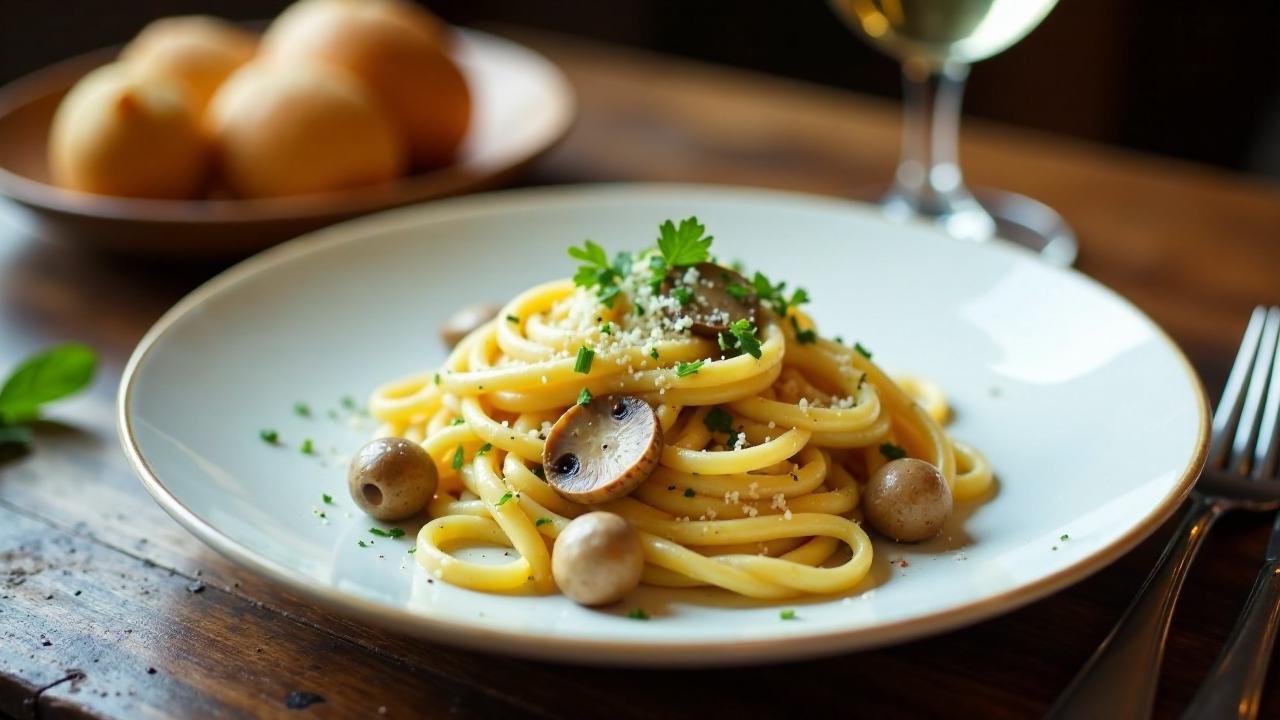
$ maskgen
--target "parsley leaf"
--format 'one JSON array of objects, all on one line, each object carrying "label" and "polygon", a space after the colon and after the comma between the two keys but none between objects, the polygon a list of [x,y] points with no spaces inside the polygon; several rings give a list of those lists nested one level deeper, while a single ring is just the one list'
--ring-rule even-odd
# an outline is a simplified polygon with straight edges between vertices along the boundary
[{"label": "parsley leaf", "polygon": [[580,392],[577,399],[576,404],[581,405],[588,405],[592,400],[592,394],[588,388],[584,387]]},{"label": "parsley leaf", "polygon": [[649,353],[651,358],[655,360],[659,359],[659,353],[656,348],[652,348]]},{"label": "parsley leaf", "polygon": [[756,334],[756,328],[749,319],[743,318],[732,323],[726,337],[726,333],[721,333],[720,340],[721,347],[727,350],[734,349],[758,359],[762,356],[761,344]]},{"label": "parsley leaf", "polygon": [[866,359],[870,360],[873,354],[859,342],[855,342],[854,348],[859,354],[863,355]]},{"label": "parsley leaf", "polygon": [[769,304],[779,316],[785,317],[791,307],[809,302],[808,292],[802,288],[796,288],[789,298],[785,295],[786,282],[781,282],[774,284],[762,273],[757,271],[753,276],[752,283],[754,289],[761,302]]},{"label": "parsley leaf", "polygon": [[293,409],[295,414],[301,417],[310,417],[312,413],[310,406],[307,403],[299,401],[294,404]]},{"label": "parsley leaf", "polygon": [[650,616],[641,608],[634,608],[628,614],[628,618],[632,619],[645,621],[650,619]]},{"label": "parsley leaf", "polygon": [[507,503],[509,501],[513,499],[514,495],[511,491],[508,491],[503,494],[495,505],[495,506],[500,507]]},{"label": "parsley leaf", "polygon": [[672,295],[680,305],[687,305],[691,303],[694,297],[693,292],[686,287],[682,286],[679,286],[672,289]]},{"label": "parsley leaf", "polygon": [[901,459],[907,456],[907,451],[903,448],[892,443],[885,442],[879,446],[880,453],[888,460],[894,460]]},{"label": "parsley leaf", "polygon": [[475,455],[479,457],[483,456],[489,452],[493,447],[491,443],[486,443],[479,447]]},{"label": "parsley leaf", "polygon": [[589,375],[595,353],[592,349],[583,346],[578,349],[574,370],[578,373]]},{"label": "parsley leaf", "polygon": [[17,367],[0,388],[0,424],[12,425],[27,422],[35,418],[41,405],[83,390],[92,380],[97,366],[97,354],[85,344],[68,343],[55,346],[27,359]]},{"label": "parsley leaf", "polygon": [[697,373],[700,369],[705,364],[705,360],[699,360],[692,362],[678,362],[676,368],[676,375],[679,377],[685,377]]},{"label": "parsley leaf", "polygon": [[441,377],[439,373],[438,372],[434,374],[434,384],[436,385],[440,385],[441,383]]},{"label": "parsley leaf", "polygon": [[718,432],[727,434],[731,436],[736,434],[732,426],[732,415],[718,406],[715,406],[704,416],[703,421],[708,430],[714,433]]},{"label": "parsley leaf", "polygon": [[535,528],[543,525],[553,523],[552,519],[547,517],[538,517],[535,522]]},{"label": "parsley leaf", "polygon": [[405,531],[398,527],[394,527],[389,530],[383,530],[377,527],[373,527],[368,530],[373,535],[381,537],[398,538],[405,535]]},{"label": "parsley leaf", "polygon": [[788,609],[780,611],[780,618],[783,620],[793,620],[797,619],[797,615],[795,609]]},{"label": "parsley leaf", "polygon": [[465,455],[463,446],[460,443],[457,447],[453,456],[451,465],[454,470],[461,470]]},{"label": "parsley leaf", "polygon": [[311,455],[315,452],[313,439],[305,438],[299,450],[302,454]]},{"label": "parsley leaf", "polygon": [[449,426],[458,426],[464,424],[465,422],[464,418],[460,417],[456,417],[450,420]]},{"label": "parsley leaf", "polygon": [[573,278],[575,285],[586,288],[599,287],[597,298],[608,307],[612,307],[620,290],[616,283],[630,272],[631,256],[627,253],[618,253],[611,264],[606,252],[602,247],[590,240],[585,240],[583,247],[569,247],[568,252],[569,256],[584,263],[577,270]]},{"label": "parsley leaf", "polygon": [[331,495],[327,494],[322,494],[322,499],[325,504],[333,504],[333,499]]},{"label": "parsley leaf", "polygon": [[262,429],[259,434],[260,439],[269,444],[279,444],[279,435],[277,431],[273,429]]},{"label": "parsley leaf", "polygon": [[790,316],[790,322],[794,330],[797,341],[801,344],[814,344],[817,340],[817,334],[812,328],[802,329],[799,326],[795,316]]},{"label": "parsley leaf", "polygon": [[705,227],[698,223],[696,216],[681,220],[678,227],[669,219],[660,226],[660,236],[657,242],[659,251],[666,267],[671,268],[698,264],[709,260],[709,248],[714,238],[705,235]]}]

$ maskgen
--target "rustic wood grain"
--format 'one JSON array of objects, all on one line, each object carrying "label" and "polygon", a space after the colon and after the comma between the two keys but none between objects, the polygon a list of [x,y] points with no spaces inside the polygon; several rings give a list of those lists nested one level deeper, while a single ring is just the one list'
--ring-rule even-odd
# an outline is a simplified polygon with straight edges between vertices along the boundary
[{"label": "rustic wood grain", "polygon": [[[0,717],[258,716],[283,715],[369,716],[385,705],[389,718],[427,715],[593,717],[774,717],[856,713],[869,716],[1022,718],[1039,714],[1106,633],[1159,552],[1168,528],[1107,569],[1063,593],[992,622],[894,648],[785,666],[709,671],[642,671],[571,667],[488,656],[420,642],[361,625],[301,601],[222,560],[170,520],[144,493],[118,451],[111,407],[123,361],[142,333],[173,301],[220,268],[151,266],[89,255],[75,247],[32,239],[0,218],[0,368],[47,343],[73,337],[90,342],[104,355],[102,377],[87,396],[61,405],[39,429],[35,453],[0,465]],[[1121,291],[1157,320],[1184,346],[1212,389],[1220,386],[1250,306],[1280,300],[1279,192],[1263,183],[1184,164],[973,122],[965,134],[965,163],[974,181],[1034,195],[1062,211],[1082,237],[1081,269]],[[897,153],[897,109],[891,105],[806,85],[523,32],[520,36],[561,64],[579,91],[582,113],[572,136],[536,168],[529,183],[640,180],[728,182],[853,196],[889,176]],[[1212,660],[1250,585],[1268,530],[1256,517],[1229,517],[1211,536],[1180,604],[1160,692],[1158,716],[1175,717]],[[319,692],[327,701],[298,712],[285,709],[283,698],[295,689]],[[1267,695],[1264,715],[1280,717],[1280,691]]]}]

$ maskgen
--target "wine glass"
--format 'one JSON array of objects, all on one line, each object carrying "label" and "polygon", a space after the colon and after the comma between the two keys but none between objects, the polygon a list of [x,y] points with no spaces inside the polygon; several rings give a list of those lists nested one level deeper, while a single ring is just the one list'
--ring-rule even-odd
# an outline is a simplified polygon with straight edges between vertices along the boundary
[{"label": "wine glass", "polygon": [[1074,233],[1055,211],[1034,199],[1008,192],[983,190],[976,196],[964,184],[957,157],[961,98],[970,63],[995,55],[1026,36],[1048,13],[1058,0],[830,0],[832,6],[854,29],[881,50],[901,60],[904,85],[904,127],[902,155],[892,186],[880,202],[887,216],[894,219],[930,218],[955,238],[981,242],[999,236],[1038,251],[1045,260],[1065,266],[1073,263],[1077,250]]}]

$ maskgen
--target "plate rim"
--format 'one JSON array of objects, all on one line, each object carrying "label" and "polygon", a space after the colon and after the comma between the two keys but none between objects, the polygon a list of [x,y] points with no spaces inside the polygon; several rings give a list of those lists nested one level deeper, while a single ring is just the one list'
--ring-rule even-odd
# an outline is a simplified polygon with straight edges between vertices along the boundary
[{"label": "plate rim", "polygon": [[[128,461],[150,495],[180,525],[228,559],[324,607],[384,628],[477,651],[527,658],[595,665],[646,667],[721,667],[798,660],[869,649],[939,634],[1008,613],[1079,582],[1112,563],[1141,543],[1169,518],[1191,492],[1205,462],[1209,443],[1210,417],[1208,398],[1199,376],[1183,351],[1161,326],[1123,295],[1073,268],[1052,268],[1093,286],[1147,321],[1181,365],[1196,398],[1199,430],[1195,446],[1172,491],[1120,537],[1070,565],[1033,581],[942,612],[870,626],[784,637],[687,642],[622,640],[605,638],[567,638],[461,624],[377,602],[314,583],[293,570],[249,550],[200,517],[175,496],[151,468],[137,444],[130,415],[138,371],[157,342],[176,323],[215,296],[260,273],[292,260],[377,233],[420,222],[424,213],[432,219],[456,218],[498,207],[507,210],[569,199],[578,204],[639,195],[691,195],[783,200],[867,209],[868,204],[843,198],[802,192],[723,184],[681,183],[587,183],[503,190],[390,209],[307,233],[236,263],[195,288],[164,313],[138,342],[123,371],[116,402],[117,433]],[[1021,254],[1029,251],[997,240],[998,252]],[[941,234],[923,223],[915,224]]]}]

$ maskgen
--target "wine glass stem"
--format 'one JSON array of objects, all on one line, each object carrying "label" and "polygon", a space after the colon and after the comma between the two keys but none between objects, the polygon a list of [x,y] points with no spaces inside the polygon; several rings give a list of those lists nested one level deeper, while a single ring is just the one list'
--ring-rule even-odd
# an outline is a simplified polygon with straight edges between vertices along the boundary
[{"label": "wine glass stem", "polygon": [[964,83],[969,71],[968,64],[952,61],[933,63],[910,59],[903,63],[904,99],[904,129],[901,161],[896,171],[895,182],[883,204],[890,214],[931,218],[943,225],[953,236],[983,241],[993,236],[995,228],[993,219],[976,201],[964,185],[958,158],[959,122]]}]

